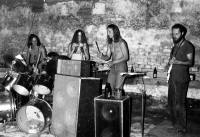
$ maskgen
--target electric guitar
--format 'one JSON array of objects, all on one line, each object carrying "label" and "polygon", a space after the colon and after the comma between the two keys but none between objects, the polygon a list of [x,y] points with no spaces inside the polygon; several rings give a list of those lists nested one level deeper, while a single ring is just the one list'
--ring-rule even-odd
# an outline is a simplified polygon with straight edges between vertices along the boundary
[{"label": "electric guitar", "polygon": [[167,76],[167,84],[169,82],[170,74],[170,73],[172,69],[172,64],[170,64],[168,69]]},{"label": "electric guitar", "polygon": [[[179,49],[185,41],[184,39],[183,42],[182,40],[178,47],[176,51],[174,51],[174,53],[172,55],[172,59],[174,59],[176,54],[177,54],[177,53]],[[170,73],[172,69],[172,65],[171,63],[168,69],[167,76],[167,84],[169,81],[170,77]],[[174,47],[172,47],[171,52],[172,53],[174,49]],[[169,63],[168,64],[169,66]]]}]

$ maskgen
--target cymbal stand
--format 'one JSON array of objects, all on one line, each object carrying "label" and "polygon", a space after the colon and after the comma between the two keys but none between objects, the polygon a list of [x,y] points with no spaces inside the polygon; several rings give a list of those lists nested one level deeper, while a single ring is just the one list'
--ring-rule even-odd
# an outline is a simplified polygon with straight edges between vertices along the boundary
[{"label": "cymbal stand", "polygon": [[11,72],[10,72],[12,76],[13,66],[16,62],[15,59],[13,62],[12,60],[11,68]]}]

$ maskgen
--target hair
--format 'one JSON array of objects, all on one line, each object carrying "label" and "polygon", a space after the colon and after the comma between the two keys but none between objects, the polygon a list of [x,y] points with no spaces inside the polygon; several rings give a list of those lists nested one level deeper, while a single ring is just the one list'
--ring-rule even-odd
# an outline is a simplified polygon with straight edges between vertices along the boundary
[{"label": "hair", "polygon": [[179,29],[182,34],[183,32],[183,36],[184,38],[187,32],[187,28],[181,24],[177,23],[178,24],[174,24],[172,27],[172,31],[174,29]]},{"label": "hair", "polygon": [[28,44],[27,45],[29,49],[32,44],[32,39],[35,38],[36,38],[37,42],[37,46],[40,46],[41,44],[39,37],[35,34],[30,34],[29,38],[28,39]]},{"label": "hair", "polygon": [[80,31],[81,35],[81,43],[86,43],[87,45],[87,39],[83,30],[79,29],[75,31],[72,39],[71,44],[76,43],[78,43],[78,34]]},{"label": "hair", "polygon": [[55,52],[49,52],[47,55],[47,56],[52,58],[60,56],[59,55],[59,54]]},{"label": "hair", "polygon": [[[108,30],[109,28],[113,30],[114,38],[114,42],[119,42],[119,41],[121,37],[119,29],[116,25],[112,24],[108,25],[107,28]],[[107,40],[108,44],[111,44],[112,42],[112,38],[109,38],[108,34],[107,36]]]}]

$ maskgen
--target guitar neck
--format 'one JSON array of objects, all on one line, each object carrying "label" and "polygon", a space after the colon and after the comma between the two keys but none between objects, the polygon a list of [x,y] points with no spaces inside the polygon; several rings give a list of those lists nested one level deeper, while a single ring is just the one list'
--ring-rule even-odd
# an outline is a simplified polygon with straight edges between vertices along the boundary
[{"label": "guitar neck", "polygon": [[40,60],[41,54],[39,53],[37,61],[35,67],[37,68]]}]

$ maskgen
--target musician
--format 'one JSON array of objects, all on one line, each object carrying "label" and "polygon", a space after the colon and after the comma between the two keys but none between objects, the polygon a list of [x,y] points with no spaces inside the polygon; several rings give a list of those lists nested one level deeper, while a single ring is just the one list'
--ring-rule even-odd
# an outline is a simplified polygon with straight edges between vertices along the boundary
[{"label": "musician", "polygon": [[[114,91],[115,88],[119,88],[122,89],[123,87],[124,77],[119,74],[122,72],[126,72],[128,71],[127,62],[129,59],[129,52],[127,42],[121,37],[119,29],[116,25],[112,24],[111,24],[107,26],[107,50],[105,54],[99,53],[96,56],[104,60],[108,60],[112,58],[112,60],[108,62],[108,66],[110,67],[110,70],[108,75],[107,82],[110,83],[111,88],[113,92]],[[112,92],[112,94],[114,93]]]},{"label": "musician", "polygon": [[173,47],[170,55],[170,59],[169,63],[171,66],[170,76],[168,84],[168,103],[170,111],[171,119],[172,124],[175,129],[182,134],[185,134],[187,129],[186,124],[187,113],[186,112],[186,98],[190,79],[189,74],[189,67],[193,66],[194,62],[194,56],[195,50],[193,44],[189,41],[185,39],[185,36],[187,32],[187,29],[181,24],[176,24],[172,26],[172,37],[174,45],[174,47]]},{"label": "musician", "polygon": [[47,54],[47,64],[45,69],[46,73],[54,79],[57,69],[57,63],[59,56],[59,54],[55,52],[51,52]]},{"label": "musician", "polygon": [[87,40],[85,34],[83,30],[77,29],[79,30],[76,30],[73,36],[72,40],[68,46],[68,55],[67,55],[70,59],[77,60],[89,60],[89,50]]},{"label": "musician", "polygon": [[46,53],[47,55],[45,47],[42,45],[38,36],[34,34],[31,34],[28,39],[28,45],[27,43],[28,48],[26,62],[28,66],[29,72],[34,73],[32,72],[38,73],[42,71],[44,65],[46,65]]}]

